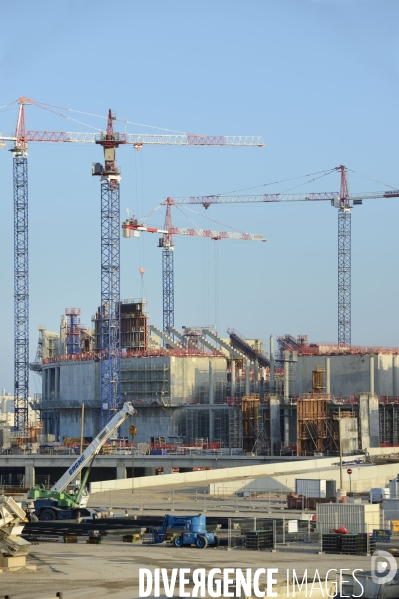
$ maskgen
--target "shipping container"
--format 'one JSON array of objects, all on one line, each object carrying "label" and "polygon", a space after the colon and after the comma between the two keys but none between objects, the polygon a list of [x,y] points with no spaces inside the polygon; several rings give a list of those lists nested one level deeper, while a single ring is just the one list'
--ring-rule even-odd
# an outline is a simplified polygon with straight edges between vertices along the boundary
[{"label": "shipping container", "polygon": [[381,510],[383,511],[384,519],[385,521],[394,520],[399,520],[399,499],[384,499],[381,504]]},{"label": "shipping container", "polygon": [[390,520],[390,526],[391,532],[399,532],[399,520]]},{"label": "shipping container", "polygon": [[393,499],[398,498],[399,498],[399,477],[398,479],[392,480],[390,482],[389,486],[390,490],[390,494],[389,498]]},{"label": "shipping container", "polygon": [[304,497],[321,498],[326,498],[326,480],[318,479],[295,479],[295,494],[299,495],[303,495]]},{"label": "shipping container", "polygon": [[347,529],[349,533],[355,533],[372,532],[373,529],[380,527],[380,504],[344,504],[340,503],[330,504],[323,504],[319,503],[316,505],[317,523],[317,529],[319,533],[327,533],[334,529],[337,529],[343,526]]}]

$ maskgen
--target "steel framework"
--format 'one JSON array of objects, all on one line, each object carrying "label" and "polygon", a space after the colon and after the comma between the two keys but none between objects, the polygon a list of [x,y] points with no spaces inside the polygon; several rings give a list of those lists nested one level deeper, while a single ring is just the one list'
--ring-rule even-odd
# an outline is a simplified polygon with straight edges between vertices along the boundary
[{"label": "steel framework", "polygon": [[119,135],[113,131],[111,110],[109,109],[107,130],[98,141],[104,151],[104,166],[98,163],[93,163],[92,174],[101,176],[101,262],[100,351],[100,375],[101,419],[103,427],[120,406],[120,273],[120,173],[116,164],[116,149],[119,145]]},{"label": "steel framework", "polygon": [[174,204],[200,204],[207,209],[213,204],[236,203],[250,203],[297,202],[309,202],[330,201],[333,206],[338,209],[338,346],[343,347],[351,347],[351,210],[352,206],[362,204],[363,199],[399,198],[399,190],[375,192],[356,193],[349,195],[345,166],[341,165],[332,169],[341,173],[340,192],[301,193],[293,194],[281,194],[277,193],[254,196],[229,196],[217,195],[174,198]]},{"label": "steel framework", "polygon": [[110,181],[101,182],[101,359],[100,363],[101,377],[101,401],[102,425],[106,423],[117,409],[120,402],[120,326],[119,322],[120,296],[120,232],[119,221],[120,199],[120,183],[114,184]]},{"label": "steel framework", "polygon": [[29,279],[28,256],[28,158],[26,136],[24,106],[30,101],[23,96],[19,100],[19,109],[13,149],[13,186],[14,208],[14,414],[15,418],[14,425],[16,430],[22,432],[28,425],[29,370]]},{"label": "steel framework", "polygon": [[351,210],[348,208],[339,209],[338,216],[338,346],[351,347]]},{"label": "steel framework", "polygon": [[28,259],[28,163],[26,150],[14,148],[13,153],[14,218],[14,409],[15,421],[14,426],[17,431],[23,431],[28,425],[29,368],[29,282]]},{"label": "steel framework", "polygon": [[163,304],[163,332],[168,333],[170,327],[174,327],[174,255],[173,238],[169,231],[172,227],[171,206],[173,202],[169,197],[166,201],[166,214],[165,216],[164,229],[169,232],[164,234],[159,240],[159,245],[162,249],[162,282]]},{"label": "steel framework", "polygon": [[[93,165],[92,174],[101,175],[101,205],[102,209],[101,230],[101,311],[104,315],[104,354],[109,365],[104,367],[101,380],[102,398],[108,398],[108,409],[102,412],[102,422],[110,415],[110,411],[119,395],[119,368],[119,326],[114,325],[119,320],[118,309],[114,304],[116,296],[119,302],[119,227],[117,232],[114,224],[119,221],[119,211],[116,217],[115,205],[119,205],[119,173],[116,169],[115,148],[122,144],[129,144],[139,151],[145,145],[210,146],[264,146],[262,136],[216,136],[189,134],[177,135],[127,134],[113,133],[111,111],[109,113],[107,132],[101,133],[25,130],[24,108],[25,104],[33,104],[42,108],[42,104],[26,97],[21,97],[16,100],[20,106],[15,134],[7,135],[0,134],[0,142],[4,147],[5,143],[13,143],[11,150],[14,154],[15,274],[14,282],[15,304],[14,316],[15,324],[14,392],[15,398],[15,417],[16,429],[22,427],[27,418],[28,406],[28,351],[29,347],[28,326],[28,199],[27,156],[28,142],[77,143],[94,143],[102,145],[104,149],[105,169],[98,163]],[[102,407],[107,403],[102,401]],[[111,353],[113,357],[109,363]]]},{"label": "steel framework", "polygon": [[351,212],[345,167],[341,166],[341,180],[338,215],[338,346],[351,347]]},{"label": "steel framework", "polygon": [[[224,147],[237,146],[264,147],[263,137],[257,136],[221,136],[186,134],[181,135],[133,134],[118,134],[120,143],[126,144],[130,144],[139,149],[144,145],[172,145],[195,146],[220,146]],[[33,142],[79,143],[97,143],[101,142],[102,134],[87,132],[67,132],[37,131],[31,130],[26,133],[26,142]],[[6,142],[9,141],[15,141],[16,136],[10,135],[2,135],[1,140]],[[31,99],[28,103],[34,103]]]},{"label": "steel framework", "polygon": [[79,308],[66,308],[65,311],[67,323],[66,328],[66,351],[67,355],[77,354],[81,353],[80,340],[81,329],[80,324],[80,318],[79,318],[81,311]]},{"label": "steel framework", "polygon": [[173,235],[195,236],[208,238],[217,241],[224,239],[231,239],[245,241],[261,241],[265,243],[266,239],[263,235],[234,231],[226,232],[220,231],[189,228],[179,228],[173,227],[172,219],[171,208],[175,203],[173,199],[169,197],[159,205],[166,205],[166,212],[163,230],[155,227],[147,227],[140,221],[134,217],[125,221],[122,225],[123,233],[124,237],[129,238],[131,229],[138,236],[140,232],[161,233],[162,237],[159,240],[158,247],[162,248],[162,281],[163,303],[163,331],[170,334],[173,339],[173,332],[169,331],[169,327],[174,327],[174,254]]}]

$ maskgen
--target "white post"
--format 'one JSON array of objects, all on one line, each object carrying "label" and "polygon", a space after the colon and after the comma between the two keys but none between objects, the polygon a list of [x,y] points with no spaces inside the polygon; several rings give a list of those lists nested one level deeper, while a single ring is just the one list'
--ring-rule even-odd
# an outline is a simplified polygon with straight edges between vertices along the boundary
[{"label": "white post", "polygon": [[370,355],[369,360],[369,367],[370,387],[370,394],[374,395],[375,391],[374,376],[374,355]]},{"label": "white post", "polygon": [[325,357],[325,383],[326,387],[325,391],[329,396],[331,392],[330,387],[330,356]]}]

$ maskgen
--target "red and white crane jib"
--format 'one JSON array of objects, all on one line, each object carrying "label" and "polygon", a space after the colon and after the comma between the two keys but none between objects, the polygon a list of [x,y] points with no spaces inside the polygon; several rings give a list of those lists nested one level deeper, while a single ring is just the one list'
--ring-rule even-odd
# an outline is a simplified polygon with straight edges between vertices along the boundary
[{"label": "red and white crane jib", "polygon": [[265,242],[266,238],[262,235],[258,234],[250,234],[248,233],[235,231],[231,232],[227,232],[207,230],[186,228],[173,228],[168,231],[168,235],[177,235],[196,236],[210,238],[214,240],[229,239],[237,240],[254,241],[261,241]]},{"label": "red and white crane jib", "polygon": [[[247,146],[264,147],[263,137],[259,136],[218,136],[187,134],[166,135],[148,134],[135,134],[119,133],[118,138],[118,144],[129,144],[140,150],[143,145],[170,145],[193,146]],[[98,143],[101,139],[101,133],[87,132],[69,132],[37,131],[31,130],[26,132],[25,137],[25,142],[88,143]],[[5,142],[16,142],[18,138],[14,135],[0,135],[0,141]]]},{"label": "red and white crane jib", "polygon": [[[265,203],[306,201],[310,202],[317,201],[330,201],[334,207],[340,207],[340,194],[337,192],[322,192],[320,193],[280,194],[279,193],[273,194],[238,196],[220,196],[216,195],[204,196],[195,196],[174,198],[174,204],[198,204],[202,205],[206,208],[213,204],[236,203]],[[355,203],[361,203],[363,199],[374,199],[399,197],[399,190],[394,190],[390,191],[355,193],[349,194],[348,201]]]},{"label": "red and white crane jib", "polygon": [[134,233],[146,232],[164,234],[170,236],[177,235],[205,237],[215,240],[228,239],[248,241],[261,241],[265,242],[266,238],[262,235],[258,234],[252,234],[236,231],[229,232],[205,230],[189,228],[179,228],[173,227],[167,230],[157,228],[147,227],[133,218],[125,221],[122,225],[123,233],[124,237],[129,238],[131,229]]}]

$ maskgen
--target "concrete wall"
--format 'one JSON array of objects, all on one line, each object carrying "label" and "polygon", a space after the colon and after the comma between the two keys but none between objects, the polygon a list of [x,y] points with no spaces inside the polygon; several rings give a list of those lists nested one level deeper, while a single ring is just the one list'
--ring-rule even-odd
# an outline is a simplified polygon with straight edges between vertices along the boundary
[{"label": "concrete wall", "polygon": [[340,432],[342,436],[342,450],[343,454],[350,455],[354,453],[358,450],[358,418],[343,418],[340,422]]},{"label": "concrete wall", "polygon": [[[370,361],[370,355],[330,355],[331,379],[331,393],[337,397],[343,397],[370,391],[370,377],[369,373]],[[399,359],[397,355],[384,354],[374,356],[374,371],[375,393],[379,395],[386,395],[390,396],[399,394]],[[296,375],[291,394],[299,394],[312,392],[312,372],[318,365],[325,366],[325,356],[298,356],[296,367]]]},{"label": "concrete wall", "polygon": [[[139,411],[136,418],[137,434],[135,441],[149,443],[152,436],[172,436],[178,434],[174,407],[165,409],[164,404],[174,406],[197,401],[208,402],[209,360],[212,360],[215,389],[227,384],[226,360],[222,358],[165,356],[152,358],[121,358],[121,401],[132,400]],[[65,437],[80,438],[80,407],[83,401],[86,409],[85,422],[85,437],[95,437],[100,429],[100,363],[93,361],[72,361],[43,367],[42,394],[44,403],[50,409],[45,419],[45,432],[54,434],[57,440],[61,440]],[[128,424],[124,424],[120,431],[121,436],[128,436]],[[59,381],[59,394],[54,395],[55,380]],[[55,376],[56,368],[59,373],[59,378]]]},{"label": "concrete wall", "polygon": [[[92,493],[110,490],[134,489],[180,485],[184,483],[210,483],[209,490],[210,494],[232,494],[239,489],[267,490],[284,489],[292,492],[295,488],[295,478],[305,478],[335,480],[339,483],[339,459],[335,458],[321,458],[297,462],[289,461],[262,465],[193,472],[169,474],[161,476],[149,476],[133,479],[125,479],[109,481],[93,482],[90,488]],[[385,486],[397,473],[397,464],[379,465],[366,465],[350,465],[353,471],[352,478],[352,490],[356,492],[368,492],[371,486]],[[385,448],[376,448],[369,451],[370,455],[389,455],[393,449]],[[343,488],[349,491],[349,477],[345,474],[343,478]],[[350,459],[363,459],[365,456],[359,455]]]}]

